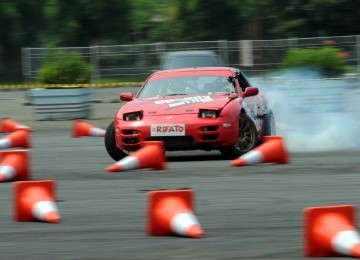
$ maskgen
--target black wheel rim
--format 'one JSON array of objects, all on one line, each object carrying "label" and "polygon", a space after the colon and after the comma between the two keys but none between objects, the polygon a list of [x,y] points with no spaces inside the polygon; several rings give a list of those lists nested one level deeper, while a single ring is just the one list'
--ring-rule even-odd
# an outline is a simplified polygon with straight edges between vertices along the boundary
[{"label": "black wheel rim", "polygon": [[237,149],[241,152],[246,152],[250,150],[253,146],[255,141],[255,136],[251,122],[247,119],[243,117],[241,117],[240,120],[240,128],[238,140],[238,144],[236,145],[236,149]]}]

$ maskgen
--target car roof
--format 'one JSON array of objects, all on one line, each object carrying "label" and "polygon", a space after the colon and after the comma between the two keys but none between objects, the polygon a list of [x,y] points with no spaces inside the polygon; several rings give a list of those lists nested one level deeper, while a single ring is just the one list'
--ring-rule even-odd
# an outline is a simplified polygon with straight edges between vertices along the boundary
[{"label": "car roof", "polygon": [[182,68],[174,69],[162,70],[154,72],[153,74],[169,73],[176,72],[183,72],[202,71],[229,71],[234,72],[238,71],[238,69],[231,67],[190,67],[188,68]]},{"label": "car roof", "polygon": [[162,70],[155,72],[148,77],[148,80],[153,80],[172,77],[183,76],[187,75],[188,76],[194,75],[194,76],[198,75],[219,76],[230,76],[235,75],[237,71],[239,71],[240,70],[230,67],[195,67],[197,68],[192,67],[190,68],[184,68],[174,69]]}]

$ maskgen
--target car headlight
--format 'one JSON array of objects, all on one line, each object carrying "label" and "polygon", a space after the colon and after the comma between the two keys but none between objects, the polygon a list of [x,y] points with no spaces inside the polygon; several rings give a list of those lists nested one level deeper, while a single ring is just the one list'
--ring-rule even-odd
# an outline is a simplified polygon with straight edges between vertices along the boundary
[{"label": "car headlight", "polygon": [[219,115],[219,111],[217,110],[204,109],[200,109],[199,113],[199,117],[202,118],[217,118]]},{"label": "car headlight", "polygon": [[142,119],[142,113],[143,115],[142,111],[138,111],[134,112],[126,113],[123,115],[123,120],[126,121],[138,121]]}]

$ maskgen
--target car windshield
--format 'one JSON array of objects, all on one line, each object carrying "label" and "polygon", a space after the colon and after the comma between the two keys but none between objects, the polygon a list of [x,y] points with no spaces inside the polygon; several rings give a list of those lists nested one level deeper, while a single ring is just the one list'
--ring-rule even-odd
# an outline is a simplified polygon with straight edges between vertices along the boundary
[{"label": "car windshield", "polygon": [[219,66],[220,64],[218,60],[213,56],[180,56],[178,57],[174,57],[166,59],[163,66],[163,69],[174,69],[178,68],[195,67],[210,67]]},{"label": "car windshield", "polygon": [[154,80],[150,80],[146,82],[141,90],[138,95],[138,98],[145,98],[159,96],[179,95],[198,94],[225,94],[236,93],[236,89],[232,81],[227,78],[229,77],[219,76],[185,76],[179,77],[163,78]]}]

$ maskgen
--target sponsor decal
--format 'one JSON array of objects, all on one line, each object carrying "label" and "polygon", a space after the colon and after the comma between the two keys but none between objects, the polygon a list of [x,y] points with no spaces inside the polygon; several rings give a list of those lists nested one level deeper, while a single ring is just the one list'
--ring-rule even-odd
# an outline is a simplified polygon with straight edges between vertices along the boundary
[{"label": "sponsor decal", "polygon": [[155,124],[151,125],[151,136],[185,136],[185,125],[183,124]]},{"label": "sponsor decal", "polygon": [[228,122],[224,122],[223,125],[224,128],[227,128],[232,127],[232,123]]},{"label": "sponsor decal", "polygon": [[205,96],[195,96],[180,98],[176,98],[160,100],[155,101],[154,104],[160,105],[161,104],[168,104],[169,108],[172,108],[186,105],[190,104],[199,103],[204,103],[211,102],[215,101],[209,96],[207,95]]}]

